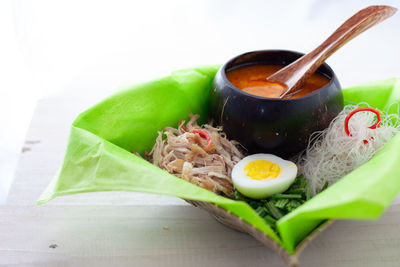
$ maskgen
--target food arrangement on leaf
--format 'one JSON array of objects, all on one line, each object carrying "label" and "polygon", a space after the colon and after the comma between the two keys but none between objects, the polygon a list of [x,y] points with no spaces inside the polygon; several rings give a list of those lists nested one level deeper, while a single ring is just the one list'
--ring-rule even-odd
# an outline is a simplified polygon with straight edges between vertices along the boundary
[{"label": "food arrangement on leaf", "polygon": [[320,46],[307,55],[287,50],[267,50],[250,52],[235,57],[220,67],[204,67],[175,72],[171,76],[134,87],[114,95],[79,115],[72,125],[69,143],[61,170],[37,202],[41,205],[57,196],[84,192],[120,190],[173,195],[181,198],[212,213],[216,219],[232,228],[251,234],[261,242],[277,251],[289,265],[296,266],[298,254],[315,232],[322,230],[328,221],[336,218],[365,219],[377,218],[387,207],[400,189],[400,183],[396,174],[400,171],[396,159],[400,157],[399,113],[400,91],[398,79],[392,79],[342,90],[336,74],[324,61],[343,44],[365,30],[393,14],[394,8],[383,6],[373,6],[361,11],[347,21]]}]

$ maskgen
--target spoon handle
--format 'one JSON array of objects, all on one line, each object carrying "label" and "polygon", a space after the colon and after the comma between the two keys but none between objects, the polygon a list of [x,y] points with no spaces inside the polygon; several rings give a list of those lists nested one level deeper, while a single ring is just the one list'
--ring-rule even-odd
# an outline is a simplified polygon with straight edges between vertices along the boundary
[{"label": "spoon handle", "polygon": [[288,93],[296,91],[318,68],[329,56],[346,43],[361,33],[389,17],[393,15],[397,10],[396,8],[388,6],[370,6],[361,10],[347,20],[327,39],[319,46],[309,53],[303,56],[291,64],[280,70],[266,79],[269,81],[283,83],[287,85],[287,89],[281,93],[280,98],[282,98]]}]

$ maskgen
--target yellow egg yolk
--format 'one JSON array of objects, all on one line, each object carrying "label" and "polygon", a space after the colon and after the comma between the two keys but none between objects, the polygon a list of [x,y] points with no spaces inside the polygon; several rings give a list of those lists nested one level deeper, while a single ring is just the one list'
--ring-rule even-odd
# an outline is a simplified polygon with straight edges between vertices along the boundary
[{"label": "yellow egg yolk", "polygon": [[249,177],[255,180],[261,180],[271,178],[276,178],[279,174],[281,170],[279,165],[270,161],[259,159],[260,160],[255,160],[250,162],[245,165],[244,170],[245,174]]}]

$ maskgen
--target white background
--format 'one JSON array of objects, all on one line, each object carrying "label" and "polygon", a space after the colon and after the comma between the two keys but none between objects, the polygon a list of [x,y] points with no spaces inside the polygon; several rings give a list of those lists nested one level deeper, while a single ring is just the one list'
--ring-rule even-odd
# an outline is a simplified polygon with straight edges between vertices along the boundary
[{"label": "white background", "polygon": [[[399,8],[400,1],[313,0],[297,1],[237,1],[207,0],[189,1],[185,0],[153,1],[16,1],[0,1],[0,204],[4,202],[29,122],[37,99],[45,97],[91,97],[95,103],[117,89],[139,82],[167,75],[174,70],[198,65],[223,63],[235,55],[251,50],[280,48],[308,52],[320,43],[346,19],[361,8],[373,4],[388,4]],[[343,87],[378,79],[400,76],[400,13],[357,37],[331,57],[327,62],[335,71]]]}]

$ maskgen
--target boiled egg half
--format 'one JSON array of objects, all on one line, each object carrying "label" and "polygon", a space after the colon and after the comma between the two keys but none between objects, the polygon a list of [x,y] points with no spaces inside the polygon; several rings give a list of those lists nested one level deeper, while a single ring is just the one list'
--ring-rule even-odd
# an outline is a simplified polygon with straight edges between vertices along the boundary
[{"label": "boiled egg half", "polygon": [[277,156],[270,154],[254,154],[244,158],[235,165],[232,171],[232,180],[235,187],[241,194],[254,199],[262,199],[272,195],[286,191],[294,181],[297,175],[297,167],[293,162],[285,160]]}]

